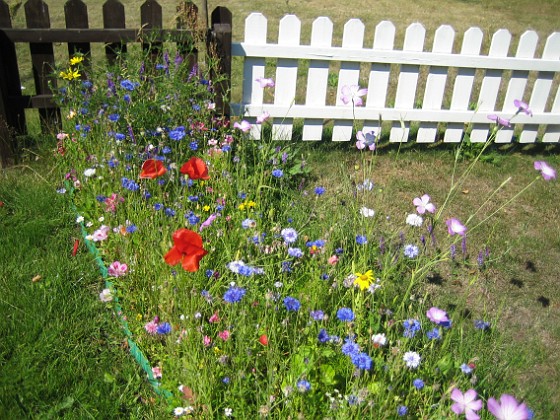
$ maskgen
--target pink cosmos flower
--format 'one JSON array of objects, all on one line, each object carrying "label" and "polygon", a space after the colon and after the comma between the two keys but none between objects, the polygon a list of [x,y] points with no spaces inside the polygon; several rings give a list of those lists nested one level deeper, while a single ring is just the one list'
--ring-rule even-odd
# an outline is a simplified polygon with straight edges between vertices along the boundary
[{"label": "pink cosmos flower", "polygon": [[369,89],[365,88],[360,88],[359,85],[352,85],[350,86],[346,85],[342,87],[341,92],[342,93],[341,98],[342,102],[345,104],[352,102],[354,106],[362,106],[363,104],[361,97],[366,95]]},{"label": "pink cosmos flower", "polygon": [[492,115],[488,115],[488,119],[493,120],[491,121],[496,121],[497,124],[506,127],[511,127],[511,125],[510,120],[506,119],[494,114],[490,114]]},{"label": "pink cosmos flower", "polygon": [[362,150],[367,147],[370,151],[374,151],[376,147],[375,142],[376,137],[375,132],[372,131],[368,133],[363,133],[362,131],[358,131],[356,134],[357,141],[356,143],[356,147],[360,150]]},{"label": "pink cosmos flower", "polygon": [[261,88],[272,87],[276,86],[275,85],[275,83],[273,79],[271,78],[260,78],[260,77],[254,80],[257,82],[258,82]]},{"label": "pink cosmos flower", "polygon": [[426,316],[427,316],[429,320],[437,324],[440,324],[449,322],[449,319],[447,313],[443,310],[436,307],[432,307],[427,311]]},{"label": "pink cosmos flower", "polygon": [[266,121],[270,118],[270,114],[266,111],[264,111],[260,116],[256,118],[256,120],[257,124],[261,124]]},{"label": "pink cosmos flower", "polygon": [[212,323],[216,323],[220,321],[220,319],[217,311],[209,318],[209,322]]},{"label": "pink cosmos flower", "polygon": [[465,236],[467,229],[467,227],[463,225],[462,224],[459,220],[455,218],[452,218],[445,221],[448,228],[448,231],[449,235],[453,236],[453,235],[457,234],[461,236]]},{"label": "pink cosmos flower", "polygon": [[114,261],[109,267],[106,272],[110,275],[108,276],[117,277],[124,276],[127,272],[128,268],[127,264],[121,263],[118,261]]},{"label": "pink cosmos flower", "polygon": [[234,123],[234,128],[240,129],[241,131],[245,133],[249,131],[252,127],[252,126],[248,121],[244,120],[242,120],[241,123],[237,122]]},{"label": "pink cosmos flower", "polygon": [[552,179],[556,179],[556,171],[545,162],[543,161],[535,161],[534,164],[534,168],[539,171],[540,171],[544,179],[544,180],[548,181]]},{"label": "pink cosmos flower", "polygon": [[100,228],[95,231],[94,232],[92,236],[94,242],[98,242],[107,239],[109,231],[110,231],[110,227],[103,224]]},{"label": "pink cosmos flower", "polygon": [[157,333],[157,329],[158,325],[156,321],[155,320],[149,321],[151,322],[146,323],[144,327],[147,332],[152,335],[154,335]]},{"label": "pink cosmos flower", "polygon": [[532,111],[529,108],[528,104],[520,100],[516,99],[514,100],[514,104],[518,109],[517,113],[522,112],[523,112],[528,115],[531,116],[533,115]]},{"label": "pink cosmos flower", "polygon": [[513,396],[506,394],[502,394],[500,398],[500,402],[497,402],[494,398],[490,398],[487,403],[488,410],[499,420],[526,420],[530,418],[530,413],[527,407],[524,403],[519,404]]},{"label": "pink cosmos flower", "polygon": [[203,338],[203,345],[206,347],[210,346],[212,341],[212,339],[208,336],[205,335]]},{"label": "pink cosmos flower", "polygon": [[419,214],[423,214],[427,211],[430,213],[434,213],[436,209],[434,204],[430,202],[430,196],[426,194],[425,194],[420,197],[418,197],[414,198],[413,203],[416,207],[416,209]]},{"label": "pink cosmos flower", "polygon": [[451,406],[451,410],[455,413],[459,415],[460,414],[465,413],[467,420],[478,420],[480,417],[474,412],[481,409],[483,405],[482,400],[478,399],[477,401],[477,392],[473,389],[468,390],[463,394],[458,388],[454,388],[451,393],[451,399],[456,402]]}]

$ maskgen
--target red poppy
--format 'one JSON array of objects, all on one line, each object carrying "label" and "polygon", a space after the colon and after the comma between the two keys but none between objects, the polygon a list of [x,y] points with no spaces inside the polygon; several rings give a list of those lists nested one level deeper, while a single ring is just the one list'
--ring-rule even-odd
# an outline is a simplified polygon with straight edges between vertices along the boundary
[{"label": "red poppy", "polygon": [[181,167],[180,172],[183,174],[187,174],[191,180],[199,179],[208,180],[209,178],[208,173],[208,169],[204,161],[197,157],[192,157]]},{"label": "red poppy", "polygon": [[143,179],[149,178],[150,179],[154,179],[166,173],[167,171],[162,162],[158,160],[152,159],[148,159],[143,163],[140,175],[140,178]]},{"label": "red poppy", "polygon": [[181,228],[173,233],[173,241],[174,245],[168,253],[164,257],[166,263],[173,266],[180,263],[186,271],[195,272],[199,269],[199,262],[208,252],[203,247],[202,237],[195,232],[185,228]]},{"label": "red poppy", "polygon": [[79,239],[75,239],[75,241],[73,247],[72,256],[76,256],[79,246],[80,242]]},{"label": "red poppy", "polygon": [[267,346],[268,344],[268,338],[266,334],[264,334],[259,337],[259,341],[263,346]]}]

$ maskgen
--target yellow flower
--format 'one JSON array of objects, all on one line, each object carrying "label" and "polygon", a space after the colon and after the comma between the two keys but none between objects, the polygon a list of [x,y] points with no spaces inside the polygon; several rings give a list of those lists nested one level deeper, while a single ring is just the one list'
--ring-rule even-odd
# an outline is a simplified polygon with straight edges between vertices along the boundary
[{"label": "yellow flower", "polygon": [[246,205],[244,204],[246,203],[241,203],[238,207],[239,210],[245,210]]},{"label": "yellow flower", "polygon": [[206,212],[207,212],[212,208],[208,205],[204,205],[206,206],[203,206],[202,210]]},{"label": "yellow flower", "polygon": [[70,81],[76,79],[80,77],[81,75],[78,70],[74,70],[70,68],[67,72],[61,71],[59,75],[62,78]]},{"label": "yellow flower", "polygon": [[80,63],[83,62],[84,59],[83,56],[75,56],[70,59],[70,65],[75,65]]},{"label": "yellow flower", "polygon": [[368,289],[373,281],[373,270],[369,270],[363,274],[356,271],[355,275],[356,277],[354,281],[354,284],[358,286],[362,291]]},{"label": "yellow flower", "polygon": [[250,208],[252,208],[256,207],[256,203],[253,201],[251,200],[247,202],[247,206]]}]

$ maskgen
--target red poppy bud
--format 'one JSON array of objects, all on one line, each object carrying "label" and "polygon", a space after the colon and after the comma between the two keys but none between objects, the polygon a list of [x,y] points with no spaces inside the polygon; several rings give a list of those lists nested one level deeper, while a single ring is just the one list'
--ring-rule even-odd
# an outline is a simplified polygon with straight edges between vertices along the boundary
[{"label": "red poppy bud", "polygon": [[268,344],[268,338],[266,334],[264,334],[259,337],[259,341],[263,346],[267,346]]},{"label": "red poppy bud", "polygon": [[76,256],[79,246],[79,239],[76,239],[74,243],[72,254],[73,257]]}]

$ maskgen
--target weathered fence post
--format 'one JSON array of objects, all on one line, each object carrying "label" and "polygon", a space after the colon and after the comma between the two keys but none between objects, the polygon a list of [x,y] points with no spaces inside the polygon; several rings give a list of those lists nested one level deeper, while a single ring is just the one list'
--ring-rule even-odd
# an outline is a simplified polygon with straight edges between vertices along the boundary
[{"label": "weathered fence post", "polygon": [[[9,164],[13,156],[15,145],[11,130],[14,129],[23,134],[26,130],[26,126],[24,106],[21,96],[21,85],[15,47],[14,42],[10,41],[4,32],[0,30],[0,159],[3,165]],[[9,6],[4,1],[0,1],[0,27],[5,28],[12,28]],[[20,100],[10,100],[15,96]]]},{"label": "weathered fence post", "polygon": [[[123,4],[116,0],[107,0],[103,5],[103,16],[104,28],[109,29],[125,29],[125,12]],[[106,45],[105,50],[106,57],[110,65],[114,64],[118,54],[127,52],[127,48],[125,43],[120,43],[110,43]]]},{"label": "weathered fence post", "polygon": [[[87,6],[82,0],[69,0],[65,3],[64,7],[66,26],[68,28],[85,29],[89,29]],[[91,50],[90,43],[86,42],[80,43],[74,43],[68,42],[68,48],[69,56],[71,57],[78,53],[83,54],[85,59],[85,65],[89,67],[90,62]]]},{"label": "weathered fence post", "polygon": [[[149,32],[149,30],[156,30],[162,28],[162,7],[154,0],[146,0],[141,6],[141,30],[147,29],[148,37],[153,36]],[[144,51],[150,51],[152,58],[155,58],[161,50],[162,46],[162,42],[155,42],[149,39],[142,39],[142,47]]]},{"label": "weathered fence post", "polygon": [[[35,86],[37,95],[50,95],[53,93],[49,84],[50,79],[53,88],[56,88],[56,79],[51,76],[55,68],[55,63],[52,43],[36,43],[30,42],[30,47],[33,75],[35,82]],[[50,28],[50,21],[48,9],[48,5],[41,0],[28,0],[24,5],[27,25],[28,28]],[[45,131],[54,126],[59,126],[61,122],[60,115],[60,110],[57,108],[40,108],[39,113],[42,127]]]},{"label": "weathered fence post", "polygon": [[230,94],[231,80],[231,62],[232,52],[231,48],[232,38],[232,14],[226,7],[216,7],[212,13],[211,18],[211,28],[209,32],[207,47],[209,59],[217,59],[217,63],[211,63],[211,77],[216,95],[216,112],[224,116],[229,117],[230,113],[229,105],[231,93]]}]

